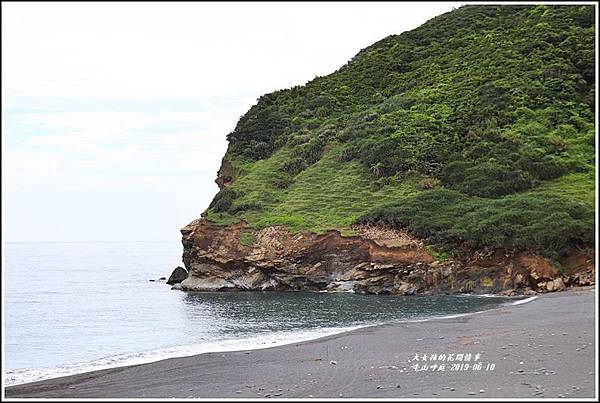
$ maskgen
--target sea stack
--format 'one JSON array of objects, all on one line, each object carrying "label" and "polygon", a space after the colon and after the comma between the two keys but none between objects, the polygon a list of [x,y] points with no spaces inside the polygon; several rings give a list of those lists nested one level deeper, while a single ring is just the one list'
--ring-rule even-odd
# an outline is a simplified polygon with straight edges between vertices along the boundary
[{"label": "sea stack", "polygon": [[179,283],[180,283],[185,280],[188,276],[188,271],[184,268],[179,266],[174,269],[169,278],[167,281],[168,286],[169,285],[173,285]]}]

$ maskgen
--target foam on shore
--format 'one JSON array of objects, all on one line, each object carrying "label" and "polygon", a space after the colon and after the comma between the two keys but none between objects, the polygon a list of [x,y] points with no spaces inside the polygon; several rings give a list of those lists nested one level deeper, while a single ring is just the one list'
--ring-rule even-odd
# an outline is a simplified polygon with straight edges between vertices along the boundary
[{"label": "foam on shore", "polygon": [[[345,327],[336,327],[294,331],[276,332],[244,339],[234,339],[172,347],[142,352],[122,354],[82,363],[61,365],[50,367],[32,368],[5,370],[5,386],[10,386],[67,376],[93,371],[154,362],[170,358],[193,356],[198,354],[207,353],[252,350],[303,342],[367,327],[377,326],[385,323],[367,323],[367,324]],[[485,312],[496,308],[480,311],[401,320],[386,323],[424,322],[433,320],[457,318]],[[530,302],[538,297],[535,296],[507,303],[507,305],[517,305]],[[497,297],[492,294],[486,297]]]},{"label": "foam on shore", "polygon": [[224,340],[215,342],[201,343],[182,346],[177,346],[150,351],[122,354],[82,363],[61,365],[50,367],[17,369],[13,370],[6,370],[5,377],[5,385],[9,386],[66,376],[92,371],[153,362],[170,358],[191,356],[204,353],[234,351],[251,350],[271,347],[311,340],[359,328],[364,326],[355,326],[351,327],[341,327],[314,329],[302,331],[277,332],[249,338]]}]

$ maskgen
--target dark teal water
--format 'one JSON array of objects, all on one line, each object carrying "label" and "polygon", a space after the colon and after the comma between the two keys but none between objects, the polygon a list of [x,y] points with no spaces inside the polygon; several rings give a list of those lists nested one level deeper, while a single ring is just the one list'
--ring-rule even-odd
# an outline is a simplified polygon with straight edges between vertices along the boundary
[{"label": "dark teal water", "polygon": [[269,292],[217,293],[188,293],[172,290],[163,282],[148,282],[163,276],[168,277],[172,268],[181,264],[181,247],[179,243],[131,242],[123,243],[5,243],[4,301],[5,379],[8,385],[103,368],[153,361],[168,357],[189,355],[203,352],[258,348],[314,338],[362,326],[393,321],[421,319],[486,310],[507,302],[507,298],[462,296],[411,297],[362,295],[347,293]]}]

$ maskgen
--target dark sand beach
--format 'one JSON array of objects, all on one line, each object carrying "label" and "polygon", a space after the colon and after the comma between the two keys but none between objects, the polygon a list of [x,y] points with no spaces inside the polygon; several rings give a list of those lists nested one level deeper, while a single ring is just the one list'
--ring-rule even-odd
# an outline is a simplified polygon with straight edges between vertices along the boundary
[{"label": "dark sand beach", "polygon": [[[189,357],[169,359],[153,363],[105,370],[5,388],[6,397],[61,398],[213,398],[217,397],[240,398],[341,398],[437,398],[487,398],[492,397],[515,398],[595,398],[595,289],[582,289],[543,295],[530,302],[466,316],[418,322],[391,324],[367,328],[305,342],[258,350],[203,354]],[[414,364],[428,365],[428,369],[415,371]],[[476,363],[481,363],[481,369],[472,369]],[[457,361],[457,354],[462,354],[462,361]]]}]

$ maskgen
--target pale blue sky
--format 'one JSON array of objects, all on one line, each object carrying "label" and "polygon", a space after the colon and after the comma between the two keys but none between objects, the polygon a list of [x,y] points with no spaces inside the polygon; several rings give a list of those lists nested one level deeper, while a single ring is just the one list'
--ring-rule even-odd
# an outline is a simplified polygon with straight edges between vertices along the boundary
[{"label": "pale blue sky", "polygon": [[264,93],[305,83],[316,76],[329,74],[344,64],[361,49],[386,36],[413,29],[434,16],[458,7],[460,3],[368,3],[51,3],[2,3],[3,205],[3,237],[4,241],[180,240],[179,229],[200,215],[219,188],[213,183],[226,147],[225,135],[233,129],[240,116]]}]

